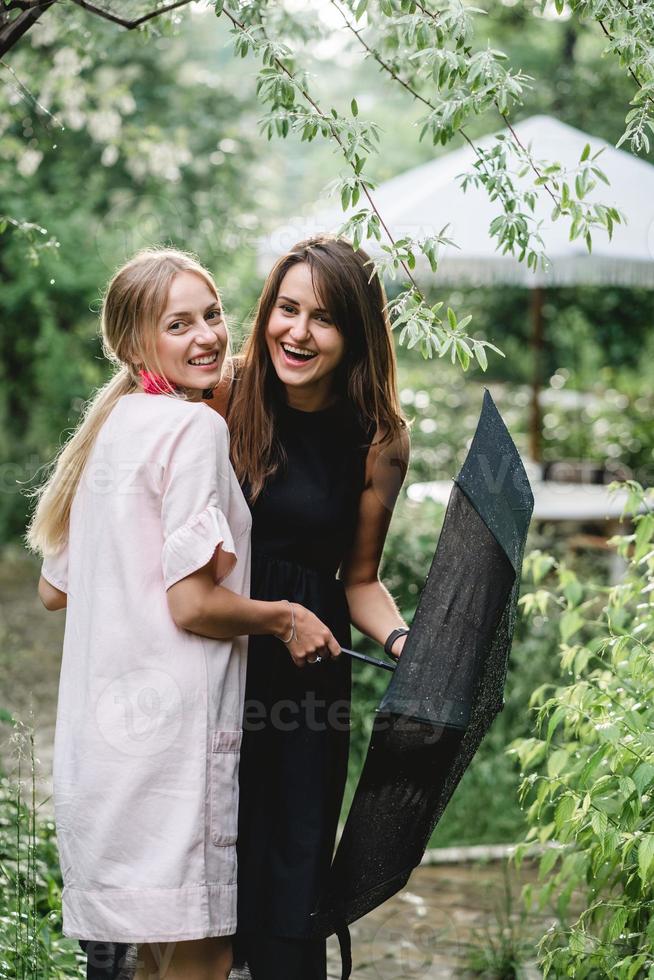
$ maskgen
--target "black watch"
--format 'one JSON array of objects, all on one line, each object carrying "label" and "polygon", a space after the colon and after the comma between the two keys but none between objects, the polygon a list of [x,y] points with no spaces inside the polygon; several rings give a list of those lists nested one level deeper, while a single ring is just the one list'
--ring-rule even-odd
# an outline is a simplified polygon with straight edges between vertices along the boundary
[{"label": "black watch", "polygon": [[384,652],[390,657],[395,660],[399,660],[399,655],[393,653],[391,648],[395,641],[399,636],[408,635],[409,633],[409,628],[405,627],[401,627],[393,630],[387,638],[384,644]]}]

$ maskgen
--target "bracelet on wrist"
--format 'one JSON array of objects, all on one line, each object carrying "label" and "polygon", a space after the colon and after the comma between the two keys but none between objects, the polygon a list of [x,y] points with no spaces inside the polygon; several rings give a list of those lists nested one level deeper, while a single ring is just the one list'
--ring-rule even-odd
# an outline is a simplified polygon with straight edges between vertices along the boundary
[{"label": "bracelet on wrist", "polygon": [[281,601],[287,602],[291,613],[291,627],[289,636],[286,638],[273,634],[278,639],[283,643],[286,644],[297,640],[297,636],[294,611],[292,605],[289,600],[285,599]]},{"label": "bracelet on wrist", "polygon": [[390,657],[395,660],[399,660],[399,655],[392,652],[392,647],[394,643],[399,637],[408,635],[409,631],[409,627],[399,627],[392,631],[387,638],[384,644],[384,652]]}]

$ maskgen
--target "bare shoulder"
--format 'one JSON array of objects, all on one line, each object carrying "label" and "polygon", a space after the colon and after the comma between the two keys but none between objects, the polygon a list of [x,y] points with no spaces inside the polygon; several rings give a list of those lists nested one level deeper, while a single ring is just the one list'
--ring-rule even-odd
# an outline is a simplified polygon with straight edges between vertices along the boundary
[{"label": "bare shoulder", "polygon": [[366,468],[365,483],[366,487],[381,483],[389,489],[395,485],[398,493],[408,468],[410,453],[410,437],[408,427],[404,425],[395,436],[389,439],[387,431],[381,427],[377,428],[366,458]]}]

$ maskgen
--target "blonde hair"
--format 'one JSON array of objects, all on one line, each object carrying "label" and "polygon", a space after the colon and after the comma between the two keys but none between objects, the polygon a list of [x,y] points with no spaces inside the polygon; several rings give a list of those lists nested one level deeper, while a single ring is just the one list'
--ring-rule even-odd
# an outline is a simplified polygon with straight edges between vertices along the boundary
[{"label": "blonde hair", "polygon": [[[192,254],[174,248],[150,247],[139,251],[114,274],[104,293],[101,310],[101,329],[104,355],[118,368],[110,379],[87,403],[76,428],[49,465],[50,474],[41,486],[25,493],[38,499],[25,536],[27,548],[44,556],[55,554],[66,544],[71,507],[83,471],[99,431],[121,396],[143,390],[139,375],[140,368],[151,371],[159,377],[164,376],[154,344],[156,327],[164,311],[171,282],[180,271],[194,272],[202,278],[218,299],[218,291],[212,276]],[[161,390],[161,394],[185,400],[189,398],[186,389]]]}]

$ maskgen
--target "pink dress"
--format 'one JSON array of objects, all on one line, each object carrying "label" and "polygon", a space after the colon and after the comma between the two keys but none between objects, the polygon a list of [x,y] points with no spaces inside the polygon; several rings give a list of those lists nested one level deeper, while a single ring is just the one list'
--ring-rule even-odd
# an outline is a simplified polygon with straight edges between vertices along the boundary
[{"label": "pink dress", "polygon": [[63,878],[63,931],[67,937],[129,943],[185,940],[232,934],[236,927],[236,851],[238,786],[247,639],[214,640],[195,635],[176,626],[167,605],[166,589],[213,559],[214,580],[240,595],[250,595],[250,514],[229,461],[229,439],[225,421],[206,405],[141,393],[122,396],[101,428],[72,503],[68,544],[58,555],[44,559],[42,576],[68,595],[55,739],[54,790],[58,847]]}]

